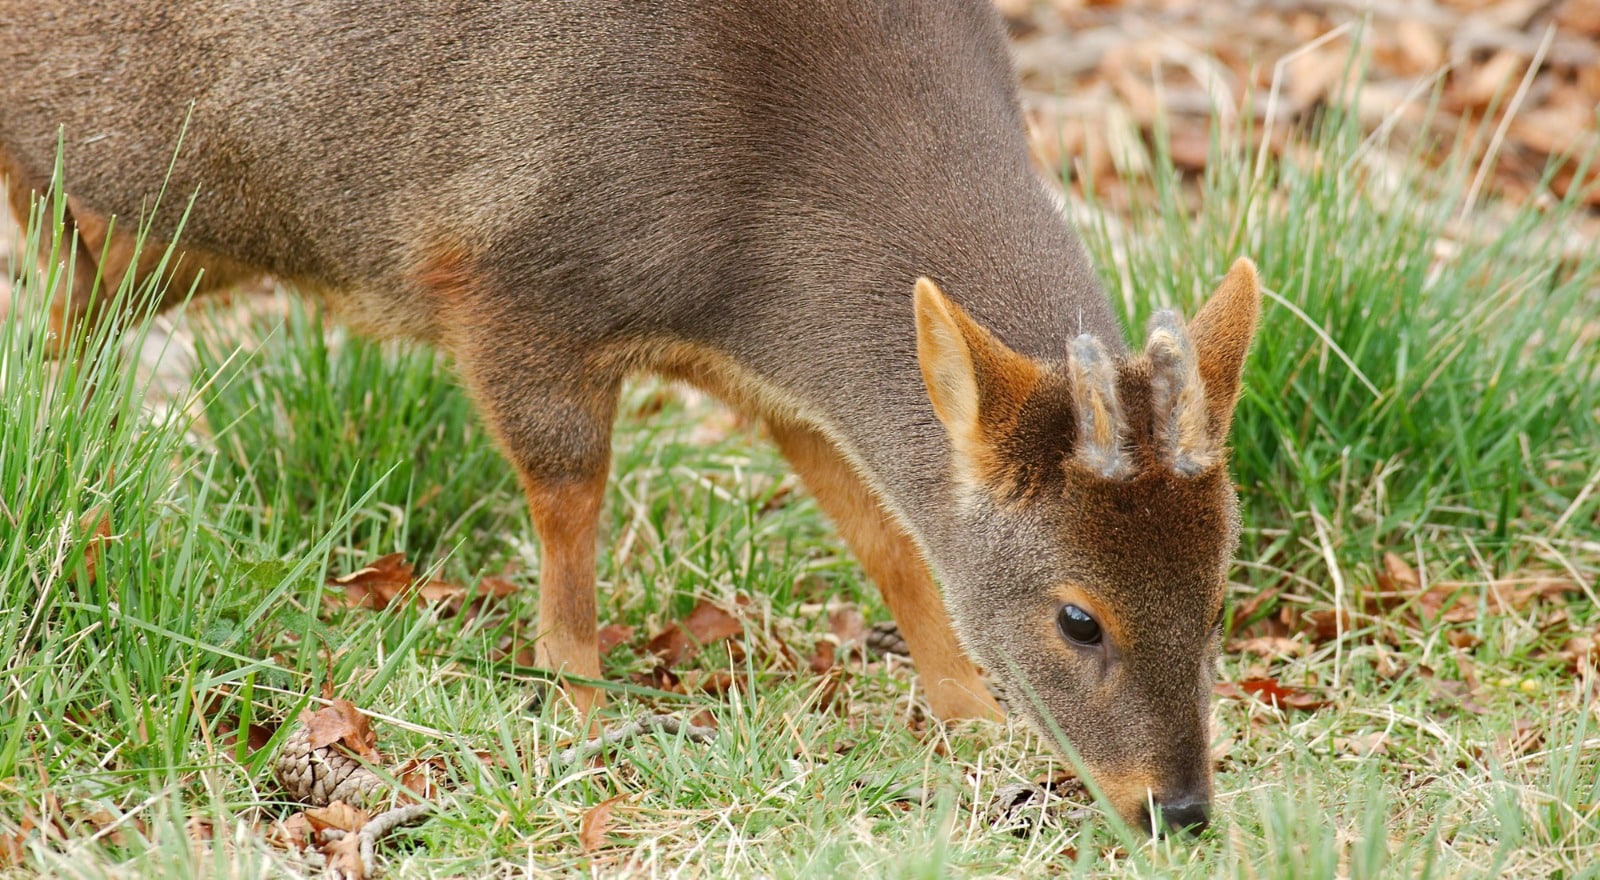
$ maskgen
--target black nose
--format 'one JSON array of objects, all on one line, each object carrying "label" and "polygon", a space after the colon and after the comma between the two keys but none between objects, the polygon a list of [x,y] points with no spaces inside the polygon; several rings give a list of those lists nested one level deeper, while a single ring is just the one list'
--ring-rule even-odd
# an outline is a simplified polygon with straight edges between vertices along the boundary
[{"label": "black nose", "polygon": [[1159,808],[1167,831],[1186,833],[1191,836],[1197,836],[1206,829],[1209,823],[1209,803],[1205,801],[1186,801],[1180,802],[1160,804]]}]

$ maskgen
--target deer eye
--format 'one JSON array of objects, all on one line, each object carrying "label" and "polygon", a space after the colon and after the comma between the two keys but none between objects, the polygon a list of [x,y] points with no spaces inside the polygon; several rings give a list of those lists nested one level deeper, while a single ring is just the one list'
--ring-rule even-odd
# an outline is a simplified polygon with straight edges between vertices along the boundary
[{"label": "deer eye", "polygon": [[1081,608],[1075,605],[1068,604],[1062,606],[1058,613],[1058,625],[1063,635],[1070,641],[1081,645],[1090,646],[1100,643],[1102,639],[1101,627],[1095,619]]}]

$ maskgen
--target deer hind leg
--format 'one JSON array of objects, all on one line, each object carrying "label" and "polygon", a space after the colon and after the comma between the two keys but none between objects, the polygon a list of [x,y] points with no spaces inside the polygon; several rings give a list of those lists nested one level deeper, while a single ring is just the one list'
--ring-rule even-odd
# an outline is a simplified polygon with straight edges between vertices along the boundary
[{"label": "deer hind leg", "polygon": [[[78,230],[69,209],[67,213],[67,229],[72,251],[70,255],[62,255],[63,263],[70,259],[73,270],[71,288],[60,292],[50,304],[48,350],[50,357],[58,357],[65,349],[64,341],[70,329],[79,325],[75,318],[88,310],[96,274],[97,259]],[[33,218],[35,197],[43,189],[34,187],[21,170],[20,165],[0,149],[0,180],[7,192],[9,206],[18,230],[18,240]],[[7,315],[22,304],[17,302],[14,290],[8,302],[0,303],[0,315]],[[50,253],[40,253],[41,264],[49,259]]]},{"label": "deer hind leg", "polygon": [[[596,549],[599,519],[610,462],[610,432],[621,381],[584,375],[581,366],[558,378],[559,367],[525,356],[501,334],[487,338],[500,346],[490,353],[458,353],[463,372],[488,425],[518,472],[541,548],[538,639],[535,644],[536,662],[559,676],[600,677],[600,663],[597,644]],[[565,681],[563,688],[581,717],[589,715],[602,702],[599,690]]]},{"label": "deer hind leg", "polygon": [[[132,270],[141,284],[155,272],[168,248],[168,243],[149,238],[140,244],[128,219],[117,220],[87,207],[80,200],[68,196],[65,214],[72,266],[71,285],[50,302],[48,355],[59,358],[72,350],[71,340],[83,334],[92,334],[108,316],[110,301],[123,279]],[[156,306],[159,311],[177,304],[192,291],[197,294],[233,285],[266,273],[247,265],[196,249],[187,249],[169,262]],[[12,213],[19,227],[26,227],[31,218],[35,198],[44,191],[23,175],[20,165],[0,150],[0,183],[4,183]],[[122,306],[125,314],[148,303],[135,301]],[[17,306],[0,303],[0,316]]]},{"label": "deer hind leg", "polygon": [[768,423],[775,442],[844,537],[869,577],[876,583],[905,639],[935,715],[944,720],[973,717],[998,718],[1002,713],[955,636],[942,596],[913,541],[879,504],[872,491],[825,436],[809,428],[775,422]]}]

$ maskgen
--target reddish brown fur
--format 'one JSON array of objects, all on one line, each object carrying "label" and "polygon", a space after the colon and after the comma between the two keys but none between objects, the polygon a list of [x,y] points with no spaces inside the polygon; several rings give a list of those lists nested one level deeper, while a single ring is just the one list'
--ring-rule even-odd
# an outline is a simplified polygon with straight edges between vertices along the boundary
[{"label": "reddish brown fur", "polygon": [[442,239],[426,249],[413,275],[414,282],[438,300],[441,308],[447,308],[448,304],[468,298],[473,291],[475,280],[472,254],[462,243]]},{"label": "reddish brown fur", "polygon": [[1242,259],[1235,262],[1224,283],[1189,325],[1192,338],[1206,338],[1208,343],[1198,360],[1198,371],[1208,394],[1211,429],[1215,436],[1226,438],[1239,391],[1244,360],[1255,334],[1260,315],[1260,292],[1254,264]]},{"label": "reddish brown fur", "polygon": [[925,563],[910,537],[899,527],[875,499],[874,494],[824,436],[808,428],[771,421],[769,429],[780,450],[813,493],[882,594],[912,652],[933,710],[941,718],[999,717],[999,710],[975,667],[960,646]]}]

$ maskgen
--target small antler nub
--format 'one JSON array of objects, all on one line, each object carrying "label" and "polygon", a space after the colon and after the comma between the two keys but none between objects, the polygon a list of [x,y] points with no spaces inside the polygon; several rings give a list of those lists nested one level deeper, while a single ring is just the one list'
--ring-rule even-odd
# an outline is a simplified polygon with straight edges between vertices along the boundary
[{"label": "small antler nub", "polygon": [[1078,439],[1074,457],[1082,465],[1107,479],[1119,479],[1127,476],[1131,467],[1123,447],[1123,424],[1116,386],[1116,369],[1102,343],[1091,335],[1085,334],[1076,338],[1071,345],[1070,371],[1073,379]]},{"label": "small antler nub", "polygon": [[1162,310],[1152,315],[1147,328],[1146,354],[1151,364],[1152,403],[1157,444],[1166,463],[1183,476],[1195,476],[1215,464],[1218,457],[1217,443],[1211,435],[1204,385],[1200,375],[1197,358],[1187,330],[1179,316],[1171,310]]}]

